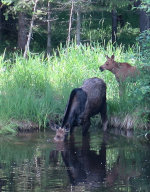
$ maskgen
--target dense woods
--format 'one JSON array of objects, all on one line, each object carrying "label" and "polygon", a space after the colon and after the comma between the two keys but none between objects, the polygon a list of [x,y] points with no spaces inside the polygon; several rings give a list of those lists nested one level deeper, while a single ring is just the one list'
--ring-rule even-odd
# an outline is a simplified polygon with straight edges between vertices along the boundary
[{"label": "dense woods", "polygon": [[[140,8],[143,2],[139,1],[127,0],[122,1],[118,0],[107,1],[99,0],[87,0],[89,1],[69,0],[62,1],[56,0],[48,0],[34,1],[22,0],[24,1],[16,0],[12,1],[3,0],[0,4],[0,36],[1,44],[4,51],[4,47],[11,50],[16,48],[24,50],[28,39],[31,43],[31,50],[44,51],[47,49],[48,54],[54,47],[54,49],[62,43],[64,46],[68,40],[68,42],[76,40],[76,44],[85,43],[91,43],[95,42],[106,43],[112,39],[112,43],[118,42],[118,44],[122,43],[127,45],[135,43],[135,40],[139,33],[149,28],[150,26],[150,19],[145,9]],[[33,34],[32,34],[31,28],[33,28]]]}]

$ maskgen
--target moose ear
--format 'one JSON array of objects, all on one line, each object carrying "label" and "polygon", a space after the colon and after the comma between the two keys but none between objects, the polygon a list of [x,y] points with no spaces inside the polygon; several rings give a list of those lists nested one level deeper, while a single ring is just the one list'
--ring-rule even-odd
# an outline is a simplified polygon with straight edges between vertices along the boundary
[{"label": "moose ear", "polygon": [[115,60],[114,59],[114,53],[111,57],[111,59]]},{"label": "moose ear", "polygon": [[106,55],[105,54],[106,59],[108,59],[110,58]]}]

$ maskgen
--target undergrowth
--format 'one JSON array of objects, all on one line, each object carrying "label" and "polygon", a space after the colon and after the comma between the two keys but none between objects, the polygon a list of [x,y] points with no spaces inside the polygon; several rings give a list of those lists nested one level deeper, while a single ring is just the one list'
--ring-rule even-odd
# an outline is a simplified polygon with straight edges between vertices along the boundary
[{"label": "undergrowth", "polygon": [[[122,45],[115,48],[110,44],[105,48],[99,45],[88,46],[79,45],[81,46],[72,45],[67,48],[59,47],[57,56],[55,52],[53,56],[45,59],[44,54],[30,54],[26,60],[20,54],[15,54],[9,59],[5,59],[4,54],[0,56],[0,121],[3,122],[1,126],[8,124],[15,120],[24,121],[32,121],[38,123],[41,128],[45,128],[48,121],[56,118],[61,119],[63,116],[69,95],[72,89],[81,86],[83,81],[84,80],[91,77],[98,77],[104,79],[107,85],[107,91],[108,113],[109,117],[116,115],[123,116],[126,114],[131,114],[138,117],[138,108],[144,107],[144,104],[136,102],[137,95],[132,94],[133,90],[138,89],[138,86],[134,83],[127,83],[127,88],[126,95],[122,101],[120,101],[119,94],[118,85],[113,74],[108,71],[101,73],[98,67],[106,61],[105,55],[111,56],[114,52],[116,61],[122,62],[126,62],[139,66],[139,53],[138,47],[129,47],[126,51]],[[11,129],[10,125],[8,130]]]}]

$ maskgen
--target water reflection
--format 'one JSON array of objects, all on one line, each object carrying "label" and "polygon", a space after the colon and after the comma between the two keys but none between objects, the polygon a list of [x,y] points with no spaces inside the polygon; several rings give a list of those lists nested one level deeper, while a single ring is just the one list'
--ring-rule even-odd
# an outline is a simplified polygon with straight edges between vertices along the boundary
[{"label": "water reflection", "polygon": [[67,169],[68,176],[71,184],[76,185],[79,183],[87,183],[93,187],[95,186],[99,186],[100,185],[98,184],[103,182],[106,176],[106,146],[105,141],[103,141],[98,152],[94,151],[95,150],[90,150],[90,140],[89,135],[87,136],[82,138],[82,145],[79,147],[75,146],[74,137],[71,137],[70,142],[65,144],[64,151],[61,152],[62,158]]},{"label": "water reflection", "polygon": [[0,138],[0,191],[20,192],[25,191],[35,191],[39,192],[54,191],[52,192],[63,191],[106,191],[128,191],[132,192],[139,191],[149,191],[150,185],[149,179],[150,177],[150,150],[149,145],[140,142],[133,139],[127,139],[123,137],[109,134],[104,134],[100,132],[94,131],[85,137],[82,137],[80,132],[76,132],[74,137],[72,137],[64,143],[53,143],[54,132],[46,133],[37,133],[29,136],[25,135],[9,138]]},{"label": "water reflection", "polygon": [[95,150],[91,149],[90,144],[90,137],[88,134],[87,136],[82,138],[82,143],[80,147],[76,146],[75,143],[75,138],[71,137],[69,142],[64,144],[63,151],[62,150],[61,153],[63,161],[66,167],[68,177],[71,185],[83,185],[87,187],[88,189],[92,188],[105,187],[109,187],[113,186],[115,182],[116,182],[118,178],[121,182],[120,185],[124,186],[128,183],[129,179],[133,177],[138,177],[140,174],[140,172],[135,170],[134,162],[130,162],[133,164],[127,172],[127,165],[123,163],[120,156],[121,152],[116,155],[116,159],[111,166],[111,169],[107,168],[106,150],[108,135],[104,134],[98,150]]}]

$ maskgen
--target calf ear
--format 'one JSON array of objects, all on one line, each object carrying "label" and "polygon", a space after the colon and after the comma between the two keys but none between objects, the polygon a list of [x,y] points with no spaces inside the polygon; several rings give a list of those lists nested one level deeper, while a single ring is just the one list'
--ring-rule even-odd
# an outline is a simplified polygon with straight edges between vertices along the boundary
[{"label": "calf ear", "polygon": [[114,59],[114,53],[111,57],[111,59],[115,60]]},{"label": "calf ear", "polygon": [[106,59],[108,59],[110,58],[106,55],[105,54]]}]

